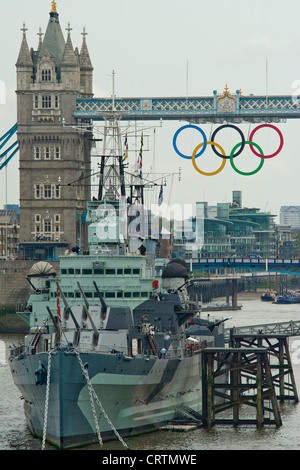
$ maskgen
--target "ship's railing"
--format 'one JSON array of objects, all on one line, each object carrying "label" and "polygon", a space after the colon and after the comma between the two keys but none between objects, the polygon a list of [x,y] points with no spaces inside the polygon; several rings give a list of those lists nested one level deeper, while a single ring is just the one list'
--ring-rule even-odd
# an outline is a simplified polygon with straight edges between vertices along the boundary
[{"label": "ship's railing", "polygon": [[[147,328],[142,324],[143,325],[139,326],[130,327],[129,332],[131,334],[136,334],[134,335],[142,334],[146,334],[148,333]],[[157,333],[163,333],[176,334],[175,327],[164,326],[166,327],[160,327],[157,331]]]},{"label": "ship's railing", "polygon": [[17,357],[24,352],[25,348],[25,345],[23,344],[19,344],[21,345],[10,345],[10,356],[15,357]]},{"label": "ship's railing", "polygon": [[[144,349],[135,356],[139,357],[143,357],[147,360],[155,357],[159,357],[162,359],[166,358],[167,359],[175,359],[182,358],[188,354],[185,349],[180,347],[175,349],[170,349],[164,354],[159,353],[158,355],[154,355],[152,349]],[[95,348],[91,348],[91,345],[87,343],[82,345],[82,342],[78,348],[77,348],[80,353],[86,353],[102,355],[111,355],[113,354],[122,356],[124,360],[133,358],[132,357],[131,351],[122,351],[102,350]],[[189,352],[189,355],[196,353],[196,348],[194,352]]]}]

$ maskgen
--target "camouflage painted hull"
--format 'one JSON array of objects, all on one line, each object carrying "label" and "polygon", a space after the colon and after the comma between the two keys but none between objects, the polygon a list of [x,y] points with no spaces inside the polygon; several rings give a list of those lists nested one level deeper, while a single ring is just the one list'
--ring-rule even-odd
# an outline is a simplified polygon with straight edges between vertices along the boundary
[{"label": "camouflage painted hull", "polygon": [[[125,437],[155,430],[168,421],[182,416],[183,407],[189,407],[201,413],[201,351],[191,356],[173,359],[150,357],[137,357],[129,358],[121,354],[80,353],[80,357],[89,374],[90,381],[110,421],[121,436]],[[59,350],[52,353],[51,360],[47,427],[46,440],[60,448],[68,448],[90,444],[98,441],[88,386],[76,353],[69,350]],[[9,359],[13,378],[24,399],[24,406],[27,423],[30,430],[37,437],[43,437],[44,427],[46,383],[49,356],[47,352],[30,355],[23,354]],[[116,438],[116,434],[96,403],[95,407],[102,440]],[[37,385],[38,371],[47,371]]]}]

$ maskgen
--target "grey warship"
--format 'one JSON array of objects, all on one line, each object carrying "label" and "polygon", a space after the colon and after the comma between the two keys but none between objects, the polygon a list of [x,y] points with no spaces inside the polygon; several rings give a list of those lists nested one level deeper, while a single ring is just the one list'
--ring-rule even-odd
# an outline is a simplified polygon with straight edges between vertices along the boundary
[{"label": "grey warship", "polygon": [[[98,306],[91,306],[87,303],[81,306],[65,307],[61,328],[49,308],[49,313],[53,321],[51,325],[39,327],[25,338],[24,348],[17,348],[11,352],[10,365],[13,378],[22,395],[27,423],[32,434],[63,449],[118,438],[124,443],[124,437],[158,429],[164,424],[176,418],[180,418],[186,409],[201,414],[201,351],[204,346],[223,343],[222,325],[202,320],[194,323],[190,334],[186,324],[194,317],[198,318],[198,309],[185,298],[186,286],[147,300],[132,310],[128,307],[108,307],[102,299]],[[181,282],[182,278],[175,277],[172,281]],[[101,295],[95,282],[95,291]]]}]

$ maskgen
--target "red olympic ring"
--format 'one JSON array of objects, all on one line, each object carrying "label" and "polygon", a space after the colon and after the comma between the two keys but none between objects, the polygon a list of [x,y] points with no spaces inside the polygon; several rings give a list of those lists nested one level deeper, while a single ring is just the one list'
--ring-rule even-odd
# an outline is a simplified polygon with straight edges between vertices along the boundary
[{"label": "red olympic ring", "polygon": [[283,136],[281,132],[276,126],[269,124],[264,124],[257,126],[251,133],[249,139],[250,142],[253,142],[253,137],[256,131],[260,129],[260,128],[267,127],[274,129],[278,134],[280,139],[280,144],[277,150],[277,151],[272,154],[268,155],[263,155],[259,154],[256,150],[255,151],[252,145],[250,145],[250,148],[255,155],[261,158],[262,158],[266,159],[275,157],[282,149],[284,141]]}]

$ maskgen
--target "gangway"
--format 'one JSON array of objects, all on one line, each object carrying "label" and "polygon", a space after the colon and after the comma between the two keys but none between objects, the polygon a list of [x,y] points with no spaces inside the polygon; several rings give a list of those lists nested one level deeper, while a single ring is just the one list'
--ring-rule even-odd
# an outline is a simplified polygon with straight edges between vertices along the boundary
[{"label": "gangway", "polygon": [[256,334],[269,335],[273,335],[278,334],[288,336],[286,337],[300,336],[300,321],[295,321],[291,320],[287,322],[281,322],[265,324],[254,325],[238,327],[228,328],[224,329],[224,334],[225,342],[229,343],[231,334],[240,335],[252,335]]}]

